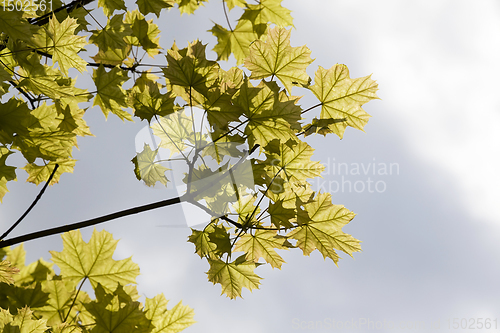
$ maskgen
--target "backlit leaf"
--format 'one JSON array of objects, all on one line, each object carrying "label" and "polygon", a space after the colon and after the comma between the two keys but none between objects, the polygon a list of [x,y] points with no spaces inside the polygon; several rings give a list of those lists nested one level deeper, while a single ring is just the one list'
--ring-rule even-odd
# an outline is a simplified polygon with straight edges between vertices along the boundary
[{"label": "backlit leaf", "polygon": [[311,52],[306,46],[298,47],[290,47],[290,36],[291,30],[276,27],[268,31],[268,36],[266,42],[259,40],[255,41],[250,47],[250,55],[245,61],[245,67],[249,69],[252,73],[250,79],[258,79],[276,76],[283,84],[288,92],[291,93],[292,84],[299,84],[306,85],[311,81],[306,71],[307,66],[313,61],[310,56]]},{"label": "backlit leaf", "polygon": [[345,121],[339,122],[334,122],[328,125],[329,129],[342,138],[346,127],[349,126],[362,130],[368,121],[370,115],[363,110],[361,106],[370,100],[378,98],[376,94],[379,85],[368,76],[356,79],[350,79],[348,68],[344,65],[338,64],[327,70],[320,66],[315,75],[314,84],[310,88],[322,104],[321,119],[345,119]]},{"label": "backlit leaf", "polygon": [[253,262],[245,262],[237,265],[235,262],[227,263],[221,260],[216,260],[208,259],[210,266],[208,273],[207,271],[208,279],[214,284],[219,283],[222,288],[222,294],[226,294],[229,298],[233,299],[237,297],[241,297],[242,288],[246,288],[251,291],[258,288],[260,284],[260,277],[253,272],[256,266]]},{"label": "backlit leaf", "polygon": [[112,238],[112,235],[105,231],[98,232],[94,230],[91,238],[88,243],[84,242],[79,231],[72,231],[61,236],[63,239],[63,251],[59,252],[51,251],[52,257],[52,261],[57,264],[61,271],[61,275],[66,279],[78,282],[85,278],[89,280],[95,289],[99,283],[109,290],[114,290],[118,284],[125,285],[131,283],[136,283],[135,279],[139,272],[138,266],[132,262],[130,258],[116,261],[112,257],[116,247],[117,241]]},{"label": "backlit leaf", "polygon": [[145,143],[143,151],[137,154],[132,160],[135,166],[135,172],[136,176],[139,180],[143,180],[147,186],[154,186],[158,182],[159,182],[166,186],[168,181],[165,175],[165,171],[170,170],[160,164],[157,158],[158,149],[152,151],[147,143],[146,145]]}]

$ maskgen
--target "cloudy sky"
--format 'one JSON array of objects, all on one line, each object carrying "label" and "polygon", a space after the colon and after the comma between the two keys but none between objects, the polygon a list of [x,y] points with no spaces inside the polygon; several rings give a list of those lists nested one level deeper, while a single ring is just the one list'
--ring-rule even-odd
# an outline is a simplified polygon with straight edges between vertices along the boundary
[{"label": "cloudy sky", "polygon": [[[139,292],[150,298],[162,291],[173,304],[181,300],[195,309],[197,323],[185,332],[328,332],[333,330],[361,332],[448,331],[454,320],[467,327],[489,318],[493,328],[500,329],[499,277],[500,247],[500,177],[497,171],[500,166],[500,99],[498,79],[500,69],[497,58],[500,50],[500,4],[496,1],[428,1],[318,0],[300,1],[284,0],[282,4],[292,10],[296,29],[292,33],[292,46],[307,45],[312,51],[311,77],[318,65],[328,68],[337,63],[347,64],[352,77],[371,75],[379,84],[379,100],[365,104],[365,110],[373,116],[363,132],[348,128],[343,141],[333,136],[310,138],[309,143],[316,149],[314,157],[328,166],[322,180],[315,185],[332,191],[334,203],[344,205],[358,215],[344,230],[362,241],[363,251],[340,261],[339,268],[316,252],[305,258],[298,250],[281,253],[287,262],[280,271],[263,265],[257,272],[263,279],[261,290],[243,292],[244,299],[232,300],[220,295],[220,287],[207,281],[208,264],[195,255],[193,244],[185,242],[190,233],[180,207],[169,207],[100,225],[120,240],[115,258],[131,257],[140,265]],[[88,111],[86,119],[96,137],[79,140],[80,149],[74,155],[79,161],[73,175],[64,175],[59,184],[49,189],[37,207],[16,231],[16,235],[39,229],[70,223],[174,196],[174,190],[149,189],[135,179],[130,161],[135,153],[135,136],[144,124],[123,122],[112,117],[105,122],[102,113],[96,108]],[[163,22],[161,44],[167,49],[175,39],[181,48],[196,37],[213,47],[215,39],[206,30],[210,29],[210,19],[223,24],[220,1],[215,2],[189,18],[170,11]],[[5,228],[22,213],[40,189],[24,182],[26,176],[19,171],[19,181],[12,185],[0,208],[0,227]],[[25,244],[29,259],[50,258],[47,250],[60,250],[63,246],[58,235]],[[370,170],[367,174],[352,175],[355,165]],[[303,108],[314,104],[310,95],[300,100]],[[393,173],[380,175],[378,169],[391,166]],[[366,187],[369,181],[378,186],[371,194]],[[340,163],[347,163],[347,168],[337,172]],[[88,238],[93,228],[81,231]]]}]

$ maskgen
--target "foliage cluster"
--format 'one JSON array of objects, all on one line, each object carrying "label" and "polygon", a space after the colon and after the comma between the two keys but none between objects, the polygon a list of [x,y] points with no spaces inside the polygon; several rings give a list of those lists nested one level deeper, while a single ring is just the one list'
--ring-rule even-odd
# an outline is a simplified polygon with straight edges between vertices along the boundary
[{"label": "foliage cluster", "polygon": [[[160,30],[153,16],[159,17],[163,9],[176,5],[180,12],[191,14],[206,1],[186,0],[136,0],[137,9],[129,10],[123,0],[98,0],[98,6],[106,17],[107,23],[101,23],[91,11],[89,0],[78,0],[66,5],[53,0],[57,11],[0,12],[0,69],[2,102],[0,109],[0,198],[7,192],[7,182],[16,179],[15,166],[6,164],[7,157],[18,150],[28,162],[23,168],[28,174],[28,181],[37,184],[47,180],[53,172],[52,183],[58,182],[61,173],[73,171],[72,149],[77,146],[77,137],[92,135],[83,118],[86,110],[79,105],[90,101],[107,116],[111,113],[126,121],[135,117],[148,123],[160,142],[158,148],[147,145],[133,159],[136,177],[150,186],[168,184],[166,161],[158,158],[162,149],[174,154],[188,167],[184,179],[186,193],[164,205],[186,201],[208,213],[214,218],[201,230],[193,229],[189,241],[195,244],[195,252],[209,263],[208,280],[222,286],[222,292],[232,299],[241,296],[242,288],[257,289],[261,279],[254,271],[259,265],[268,264],[279,269],[284,261],[277,251],[298,248],[306,255],[316,250],[337,264],[340,250],[350,255],[361,249],[358,240],[341,230],[356,215],[341,205],[334,205],[329,193],[315,193],[308,180],[320,176],[325,166],[311,159],[314,151],[305,138],[312,134],[336,134],[341,139],[347,126],[362,130],[370,117],[361,106],[376,97],[377,85],[370,77],[350,78],[347,66],[338,63],[327,69],[318,66],[312,80],[306,70],[313,61],[310,48],[290,46],[290,37],[293,21],[289,10],[281,6],[281,0],[258,0],[254,5],[242,0],[222,0],[228,27],[216,23],[210,31],[218,38],[214,50],[218,56],[217,61],[206,59],[204,44],[195,40],[182,49],[175,45],[164,52],[159,43]],[[76,86],[75,71],[85,72],[91,66],[95,89],[90,91]],[[315,95],[318,103],[304,109],[298,103],[299,97],[292,95],[292,89]],[[238,66],[224,71],[219,62],[233,55]],[[235,181],[233,175],[245,161],[250,161],[251,168]],[[233,28],[228,12],[239,6],[241,15]],[[97,53],[88,59],[80,57],[89,44],[96,46]],[[164,54],[161,64],[146,64],[143,59]],[[195,120],[194,108],[202,109],[206,122]],[[119,297],[117,290],[107,290],[106,297]]]},{"label": "foliage cluster", "polygon": [[[167,311],[167,301],[163,294],[145,300],[144,304],[140,303],[135,279],[139,273],[139,267],[129,258],[117,261],[112,258],[117,243],[107,231],[94,232],[88,243],[84,242],[79,231],[73,231],[62,235],[64,247],[61,252],[51,251],[53,264],[42,259],[25,266],[25,252],[22,245],[13,249],[7,248],[1,250],[0,257],[6,257],[0,264],[0,331],[5,332],[41,333],[46,331],[56,333],[103,332],[176,333],[193,324],[193,310],[179,303]],[[86,281],[90,282],[95,295],[94,300],[82,288]],[[60,274],[54,273],[54,263],[59,267]]]}]

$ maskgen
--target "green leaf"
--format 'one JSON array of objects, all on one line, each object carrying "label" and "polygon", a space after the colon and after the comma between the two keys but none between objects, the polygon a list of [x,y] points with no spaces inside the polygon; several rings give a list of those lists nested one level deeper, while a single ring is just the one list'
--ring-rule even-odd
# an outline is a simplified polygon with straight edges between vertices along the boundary
[{"label": "green leaf", "polygon": [[229,10],[231,10],[236,6],[238,6],[244,8],[246,4],[246,1],[244,0],[225,0],[226,5],[228,6]]},{"label": "green leaf", "polygon": [[178,5],[179,10],[181,14],[192,14],[201,6],[199,5],[203,5],[203,2],[207,2],[207,0],[175,0],[175,1]]},{"label": "green leaf", "polygon": [[[48,325],[54,326],[63,323],[69,311],[75,294],[75,290],[70,291],[62,279],[52,279],[42,282],[42,291],[49,293],[49,299],[46,305],[34,309],[37,316],[47,320]],[[75,317],[77,313],[75,308],[73,308],[69,317],[70,321]]]},{"label": "green leaf", "polygon": [[277,24],[275,25],[282,28],[289,26],[293,26],[293,19],[290,14],[291,11],[281,6],[282,0],[260,0],[258,4],[247,4],[244,14],[241,17],[241,19],[245,19],[251,21],[254,26],[263,25],[267,25],[267,22]]},{"label": "green leaf", "polygon": [[159,18],[161,10],[165,8],[168,8],[173,7],[173,1],[171,0],[136,0],[136,3],[140,11],[143,15],[146,15],[150,13],[153,13]]},{"label": "green leaf", "polygon": [[[14,138],[14,135],[26,135],[28,132],[28,127],[34,120],[30,113],[32,113],[26,103],[14,97],[12,97],[5,103],[0,104],[0,140],[7,144],[11,143]],[[2,156],[7,153],[2,150]]]},{"label": "green leaf", "polygon": [[254,262],[245,262],[237,265],[235,262],[227,263],[221,260],[216,260],[208,259],[210,266],[208,273],[207,271],[208,279],[214,284],[219,283],[222,288],[222,294],[226,294],[229,298],[234,299],[237,297],[241,297],[242,288],[246,288],[251,291],[258,288],[260,284],[260,277],[253,272],[256,267]]},{"label": "green leaf", "polygon": [[123,120],[128,120],[132,121],[131,114],[121,109],[127,107],[126,98],[126,94],[122,86],[129,78],[124,71],[117,67],[115,67],[107,73],[104,66],[99,66],[97,70],[94,69],[93,78],[97,91],[93,105],[99,105],[106,118],[111,111]]},{"label": "green leaf", "polygon": [[[230,55],[233,54],[236,60],[238,65],[243,64],[244,59],[248,57],[250,53],[249,48],[253,42],[259,39],[260,35],[256,33],[254,27],[250,21],[241,19],[233,30],[228,30],[220,25],[219,24],[215,24],[210,31],[213,35],[217,37],[217,43],[213,49],[218,55],[218,60],[228,60]],[[265,33],[265,27],[261,33]]]},{"label": "green leaf", "polygon": [[292,222],[296,221],[296,210],[293,208],[285,208],[283,200],[280,200],[274,203],[270,203],[268,211],[270,215],[271,219],[271,223],[278,228],[284,227],[287,228],[292,228],[293,226]]},{"label": "green leaf", "polygon": [[144,333],[149,332],[150,320],[147,319],[144,312],[140,308],[140,303],[134,300],[118,285],[117,289],[112,293],[106,293],[100,284],[96,287],[96,300],[84,305],[87,310],[95,317],[95,326],[91,332],[104,333],[110,332],[117,333],[126,333],[131,332]]},{"label": "green leaf", "polygon": [[72,231],[62,235],[64,248],[62,252],[49,251],[52,255],[52,260],[61,269],[61,274],[65,279],[78,282],[85,278],[89,280],[95,289],[99,283],[108,290],[114,290],[117,284],[125,285],[131,283],[136,283],[135,279],[139,272],[138,266],[132,262],[130,258],[117,261],[112,259],[112,256],[116,247],[117,241],[113,239],[111,234],[105,231],[98,232],[94,230],[91,238],[88,244],[84,242],[79,231]]},{"label": "green leaf", "polygon": [[76,88],[74,86],[76,80],[63,77],[60,71],[58,71],[49,66],[40,64],[40,59],[37,54],[33,53],[26,57],[24,66],[20,68],[18,72],[24,78],[19,82],[18,87],[27,89],[37,95],[45,95],[52,99],[71,98],[86,91]]},{"label": "green leaf", "polygon": [[265,162],[267,171],[269,177],[274,177],[279,171],[282,178],[286,178],[289,182],[296,183],[304,183],[308,178],[312,179],[319,176],[324,169],[324,167],[320,162],[312,161],[311,160],[314,150],[311,146],[304,142],[300,141],[297,145],[291,147],[286,144],[281,144],[279,148],[279,153],[266,154],[267,158]]},{"label": "green leaf", "polygon": [[48,328],[46,325],[46,321],[42,319],[38,320],[31,319],[33,318],[32,312],[29,308],[25,307],[26,308],[19,309],[17,314],[13,316],[10,314],[8,310],[0,309],[0,329],[2,332],[35,333],[41,333],[45,332]]},{"label": "green leaf", "polygon": [[127,58],[130,54],[132,49],[132,45],[128,45],[123,48],[116,48],[110,49],[106,51],[100,50],[95,56],[91,57],[95,62],[110,65],[116,66],[117,65],[121,65]]},{"label": "green leaf", "polygon": [[23,13],[20,11],[14,11],[0,10],[0,32],[6,33],[10,38],[14,39],[19,39],[24,41],[29,42],[32,35],[38,27],[34,27],[24,18],[22,16]]},{"label": "green leaf", "polygon": [[151,333],[176,333],[181,331],[195,323],[193,319],[194,315],[194,311],[190,307],[182,305],[181,301],[171,309],[167,311],[167,304],[168,302],[163,294],[160,294],[151,299],[147,298],[146,299],[144,310],[146,313],[146,317],[150,320],[153,327]]},{"label": "green leaf", "polygon": [[125,37],[130,36],[132,33],[131,25],[123,21],[124,14],[118,14],[108,19],[106,26],[100,30],[92,30],[92,34],[90,38],[90,42],[98,46],[98,48],[104,52],[108,51],[112,51],[115,49],[122,49],[127,47],[127,43],[125,41]]},{"label": "green leaf", "polygon": [[219,79],[219,65],[214,61],[210,61],[206,59],[205,50],[206,46],[197,41],[189,44],[187,48],[179,50],[175,44],[167,52],[167,59],[168,67],[162,69],[169,84],[173,86],[177,86],[182,88],[181,92],[177,94],[184,95],[184,88],[192,88],[203,94]]},{"label": "green leaf", "polygon": [[250,55],[245,61],[244,66],[252,72],[250,79],[258,79],[275,76],[284,84],[286,91],[290,93],[293,84],[307,85],[311,80],[306,71],[307,66],[313,61],[310,56],[311,52],[306,46],[298,47],[290,47],[290,35],[291,31],[277,27],[268,31],[268,37],[266,42],[259,40],[255,41],[250,47]]},{"label": "green leaf", "polygon": [[13,153],[7,147],[0,146],[0,202],[7,191],[8,191],[6,186],[7,182],[13,180],[17,180],[15,171],[16,167],[6,165],[6,161],[7,157]]},{"label": "green leaf", "polygon": [[52,59],[54,64],[57,62],[62,73],[67,76],[69,68],[75,68],[81,72],[86,71],[87,62],[82,59],[78,54],[87,44],[85,37],[76,35],[75,30],[78,26],[77,20],[68,17],[60,23],[54,16],[49,21],[48,26],[39,30],[38,34],[34,36],[34,43],[46,52],[52,55]]},{"label": "green leaf", "polygon": [[152,118],[156,116],[167,116],[175,111],[174,104],[174,98],[169,94],[164,94],[160,93],[161,86],[156,83],[157,77],[143,73],[141,77],[137,79],[134,87],[130,90],[128,100],[130,106],[134,108],[134,115],[144,120],[144,119],[151,123]]},{"label": "green leaf", "polygon": [[55,161],[51,161],[43,165],[38,165],[35,163],[30,163],[21,169],[23,169],[27,172],[29,176],[26,181],[38,185],[43,182],[46,182],[52,173],[57,163],[59,166],[50,183],[52,185],[59,182],[60,176],[64,173],[72,173],[76,162],[76,160],[70,158],[68,159],[57,160]]},{"label": "green leaf", "polygon": [[207,117],[210,124],[217,128],[224,128],[231,122],[238,120],[242,113],[242,109],[232,103],[231,95],[222,92],[218,86],[210,89],[205,93],[203,95],[195,92],[193,95],[193,100],[200,104],[203,109],[207,111]]},{"label": "green leaf", "polygon": [[321,103],[322,107],[321,114],[321,119],[346,119],[342,122],[334,122],[327,127],[342,139],[346,126],[350,126],[362,130],[368,121],[370,115],[363,110],[360,106],[373,99],[377,99],[376,93],[379,85],[368,76],[356,79],[350,79],[348,68],[344,65],[338,64],[327,70],[320,66],[315,75],[314,85],[309,88],[314,93]]},{"label": "green leaf", "polygon": [[276,139],[284,143],[291,139],[296,139],[292,126],[297,127],[300,116],[301,109],[294,106],[295,100],[288,99],[284,93],[280,95],[278,86],[273,82],[268,82],[262,81],[257,87],[253,87],[250,81],[247,79],[238,92],[234,95],[233,100],[236,105],[243,109],[244,115],[248,117],[248,124],[245,129],[245,132],[248,136],[248,141],[250,148],[259,143],[261,148],[267,146],[272,140]]},{"label": "green leaf", "polygon": [[233,209],[239,214],[238,222],[245,227],[246,225],[253,224],[257,215],[260,211],[260,207],[255,205],[256,195],[246,195],[244,196],[240,196],[235,204],[233,204]]},{"label": "green leaf", "polygon": [[6,294],[11,308],[15,311],[25,307],[35,308],[44,306],[47,302],[49,298],[48,293],[43,292],[41,288],[41,284],[38,282],[30,285],[24,286],[11,286],[6,290],[1,292]]},{"label": "green leaf", "polygon": [[10,262],[6,260],[2,260],[0,263],[0,283],[13,284],[14,282],[14,278],[15,274],[18,274],[20,270],[17,268],[12,266]]},{"label": "green leaf", "polygon": [[143,15],[137,10],[132,11],[127,11],[125,18],[125,23],[130,24],[132,30],[132,34],[128,36],[125,36],[125,40],[128,44],[138,46],[142,46],[143,48],[151,57],[159,53],[159,37],[157,37],[160,31],[157,25],[153,23],[153,20],[146,21]]},{"label": "green leaf", "polygon": [[310,124],[303,126],[302,131],[305,137],[306,136],[316,133],[326,136],[329,133],[333,133],[333,132],[330,128],[331,125],[341,122],[345,122],[346,120],[345,118],[339,119],[318,119],[315,117]]},{"label": "green leaf", "polygon": [[113,14],[115,10],[127,10],[124,0],[98,0],[98,7],[102,7],[105,15],[109,17]]},{"label": "green leaf", "polygon": [[21,244],[13,249],[8,249],[6,258],[5,259],[10,262],[12,266],[21,269],[25,266],[25,262],[26,252],[22,243]]},{"label": "green leaf", "polygon": [[339,250],[352,256],[352,252],[361,251],[360,241],[345,233],[340,229],[345,225],[349,223],[356,215],[340,205],[333,205],[331,202],[331,197],[330,193],[319,193],[312,202],[303,205],[304,209],[298,216],[298,221],[299,227],[291,231],[286,237],[297,239],[297,246],[303,250],[304,255],[309,255],[313,250],[318,249],[326,260],[327,256],[337,264],[339,257],[334,249]]},{"label": "green leaf", "polygon": [[15,281],[16,279],[16,284],[21,285],[30,285],[34,282],[42,282],[53,276],[55,274],[53,270],[53,264],[45,261],[41,257],[38,261],[30,263],[30,264],[21,268],[20,274],[16,276]]},{"label": "green leaf", "polygon": [[145,144],[142,152],[137,154],[132,160],[135,166],[135,173],[138,180],[143,180],[147,186],[154,186],[158,182],[159,182],[166,186],[168,181],[165,175],[165,171],[170,170],[160,164],[157,158],[158,149],[152,151],[147,143]]},{"label": "green leaf", "polygon": [[26,136],[20,136],[16,137],[14,142],[16,146],[18,146],[29,163],[33,163],[36,158],[40,158],[51,161],[66,160],[72,156],[72,149],[76,144],[76,135],[73,133],[56,130],[46,129],[34,129]]},{"label": "green leaf", "polygon": [[278,236],[276,230],[265,230],[257,229],[253,235],[248,233],[242,236],[235,245],[234,252],[242,251],[246,253],[246,259],[250,261],[258,262],[259,258],[263,258],[267,262],[274,268],[278,268],[281,269],[281,265],[286,262],[276,253],[275,248],[280,249],[288,249],[283,244],[286,240],[286,238]]},{"label": "green leaf", "polygon": [[166,117],[160,118],[158,123],[156,123],[151,126],[153,133],[161,139],[160,147],[165,148],[170,150],[170,156],[175,153],[179,153],[185,150],[187,146],[185,141],[189,139],[193,134],[192,120],[183,112],[180,111]]}]

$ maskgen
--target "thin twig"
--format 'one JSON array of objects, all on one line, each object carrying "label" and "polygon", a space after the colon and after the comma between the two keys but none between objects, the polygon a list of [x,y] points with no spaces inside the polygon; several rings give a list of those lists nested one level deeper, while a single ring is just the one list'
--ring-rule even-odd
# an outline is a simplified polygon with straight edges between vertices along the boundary
[{"label": "thin twig", "polygon": [[54,170],[52,172],[47,181],[35,199],[29,207],[19,219],[1,236],[0,235],[0,240],[4,239],[11,232],[15,229],[28,214],[37,203],[40,199],[53,178],[59,166],[58,164],[55,164]]}]

